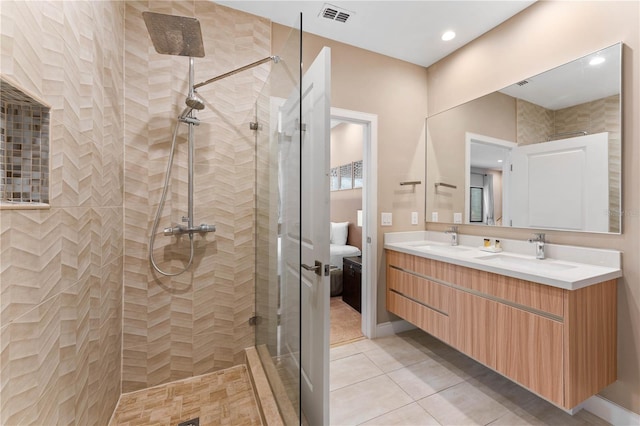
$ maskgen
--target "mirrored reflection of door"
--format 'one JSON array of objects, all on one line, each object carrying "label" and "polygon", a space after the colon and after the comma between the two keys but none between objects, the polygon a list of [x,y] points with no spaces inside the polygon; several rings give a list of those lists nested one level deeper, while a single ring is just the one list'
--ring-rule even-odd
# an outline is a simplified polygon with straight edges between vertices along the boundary
[{"label": "mirrored reflection of door", "polygon": [[607,232],[609,228],[609,189],[607,181],[608,171],[608,137],[607,132],[530,145],[520,146],[512,150],[511,190],[512,211],[511,224],[515,227],[532,227],[544,229],[560,229],[587,230],[597,232]]}]

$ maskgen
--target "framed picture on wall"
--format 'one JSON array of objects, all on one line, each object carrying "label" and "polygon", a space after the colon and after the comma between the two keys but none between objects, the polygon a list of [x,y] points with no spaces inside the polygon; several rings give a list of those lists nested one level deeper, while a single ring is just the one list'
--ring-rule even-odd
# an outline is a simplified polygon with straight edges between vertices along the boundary
[{"label": "framed picture on wall", "polygon": [[353,164],[352,170],[353,172],[353,188],[362,188],[363,186],[363,162],[362,160],[351,163]]},{"label": "framed picture on wall", "polygon": [[338,167],[334,167],[330,169],[330,191],[334,191],[340,189],[339,169]]},{"label": "framed picture on wall", "polygon": [[339,175],[340,173],[340,189],[353,189],[352,163],[348,163],[350,164],[345,164],[340,166]]}]

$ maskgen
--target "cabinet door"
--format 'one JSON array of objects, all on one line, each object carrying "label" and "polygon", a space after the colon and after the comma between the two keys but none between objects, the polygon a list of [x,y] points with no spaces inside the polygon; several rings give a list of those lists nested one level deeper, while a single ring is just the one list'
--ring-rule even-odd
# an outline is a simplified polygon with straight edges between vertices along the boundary
[{"label": "cabinet door", "polygon": [[455,290],[455,302],[452,307],[450,315],[451,339],[452,346],[480,362],[492,368],[496,366],[496,335],[495,330],[496,324],[497,302],[462,291]]},{"label": "cabinet door", "polygon": [[496,341],[497,361],[496,370],[545,398],[561,406],[563,405],[563,324],[548,318],[505,305],[498,304]]},{"label": "cabinet door", "polygon": [[359,312],[361,312],[361,265],[345,258],[343,262],[343,291],[342,298],[344,302],[348,304]]}]

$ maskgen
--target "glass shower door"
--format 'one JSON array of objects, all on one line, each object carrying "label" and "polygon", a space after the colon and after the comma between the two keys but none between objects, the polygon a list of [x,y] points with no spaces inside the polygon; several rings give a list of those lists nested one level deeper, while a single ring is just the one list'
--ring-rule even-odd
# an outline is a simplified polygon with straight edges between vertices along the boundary
[{"label": "glass shower door", "polygon": [[301,19],[292,31],[280,52],[274,52],[280,57],[280,61],[272,64],[268,80],[256,103],[257,132],[256,143],[256,288],[256,348],[268,378],[285,424],[299,424],[301,418],[300,361],[300,220],[301,216],[300,205],[300,131],[295,127],[300,121],[300,110],[284,111],[285,100],[300,106],[301,68]]}]

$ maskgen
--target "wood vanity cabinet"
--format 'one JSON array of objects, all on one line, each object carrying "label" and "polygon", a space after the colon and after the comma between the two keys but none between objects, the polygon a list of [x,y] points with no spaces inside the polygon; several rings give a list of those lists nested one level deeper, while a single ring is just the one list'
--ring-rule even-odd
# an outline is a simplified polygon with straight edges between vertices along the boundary
[{"label": "wood vanity cabinet", "polygon": [[568,290],[447,263],[386,249],[387,267],[387,310],[410,322],[455,348],[500,373],[560,407],[571,409],[616,380],[616,280],[611,280],[574,290]]}]

